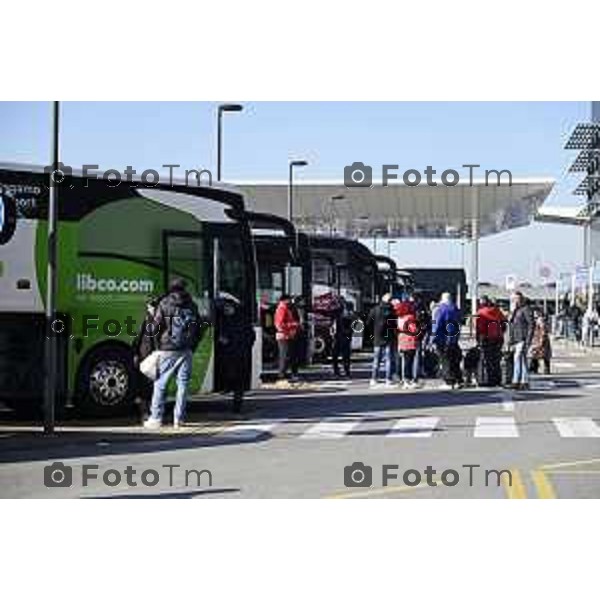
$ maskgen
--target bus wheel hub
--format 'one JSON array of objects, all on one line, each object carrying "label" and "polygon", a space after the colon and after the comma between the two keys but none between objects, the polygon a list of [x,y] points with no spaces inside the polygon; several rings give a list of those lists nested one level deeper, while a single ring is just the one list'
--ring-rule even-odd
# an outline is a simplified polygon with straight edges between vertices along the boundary
[{"label": "bus wheel hub", "polygon": [[129,384],[129,379],[126,367],[121,363],[114,361],[100,361],[94,367],[90,375],[90,392],[96,402],[103,405],[112,405],[117,404],[124,400],[128,390]]}]

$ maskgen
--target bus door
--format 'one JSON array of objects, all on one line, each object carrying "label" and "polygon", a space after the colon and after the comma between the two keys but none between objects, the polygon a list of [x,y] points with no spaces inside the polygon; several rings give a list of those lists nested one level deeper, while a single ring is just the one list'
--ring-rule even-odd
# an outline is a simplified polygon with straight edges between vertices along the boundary
[{"label": "bus door", "polygon": [[[166,291],[170,281],[176,277],[183,278],[186,282],[188,291],[198,306],[202,322],[212,323],[212,302],[214,286],[214,252],[211,246],[212,240],[202,233],[196,232],[189,232],[168,231],[163,234],[164,284]],[[192,380],[190,386],[192,392],[208,392],[214,389],[214,337],[212,327],[206,327],[200,344],[194,356]]]}]

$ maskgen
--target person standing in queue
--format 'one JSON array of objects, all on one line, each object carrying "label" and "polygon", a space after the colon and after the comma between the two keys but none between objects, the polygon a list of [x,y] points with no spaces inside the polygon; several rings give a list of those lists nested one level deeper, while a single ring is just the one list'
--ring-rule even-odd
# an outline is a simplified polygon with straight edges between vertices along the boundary
[{"label": "person standing in queue", "polygon": [[461,320],[462,316],[460,311],[452,300],[451,293],[445,292],[442,296],[433,325],[433,343],[440,358],[444,383],[440,389],[451,389],[462,386],[463,380],[460,364],[461,363],[462,353],[459,345]]},{"label": "person standing in queue", "polygon": [[133,359],[133,363],[137,373],[137,394],[134,404],[139,414],[142,425],[149,416],[149,404],[153,391],[153,381],[147,377],[139,370],[140,364],[158,348],[157,341],[154,335],[154,319],[159,302],[161,298],[149,298],[146,305],[146,309],[139,334],[134,339],[132,343]]},{"label": "person standing in queue", "polygon": [[534,324],[533,313],[524,296],[521,292],[516,291],[511,298],[513,307],[509,320],[509,344],[511,349],[514,354],[513,363],[513,371],[512,388],[519,390],[524,390],[529,388],[529,373],[527,361],[529,348],[531,347],[534,331]]},{"label": "person standing in queue", "polygon": [[414,367],[414,363],[419,346],[419,342],[421,335],[421,330],[416,313],[416,306],[412,301],[400,303],[397,309],[398,319],[397,318],[398,334],[398,350],[399,358],[398,367],[402,385],[404,389],[413,389],[417,387],[418,374]]},{"label": "person standing in queue", "polygon": [[343,298],[340,299],[340,307],[335,311],[332,329],[332,364],[335,377],[340,377],[341,373],[339,365],[340,356],[345,378],[351,378],[351,359],[353,328],[353,324],[356,317],[354,313],[354,305]]},{"label": "person standing in queue", "polygon": [[217,338],[215,363],[219,365],[217,381],[217,389],[227,392],[231,392],[233,396],[233,411],[237,413],[241,412],[243,402],[244,392],[249,388],[252,360],[252,349],[255,339],[254,327],[244,318],[242,305],[239,299],[226,292],[220,292],[215,302],[215,330]]},{"label": "person standing in queue", "polygon": [[396,335],[396,326],[394,314],[390,303],[391,299],[391,294],[387,293],[382,296],[380,303],[371,310],[369,317],[373,322],[373,340],[374,344],[372,369],[371,374],[370,385],[373,386],[377,385],[381,362],[384,361],[385,375],[385,385],[391,387],[393,384],[392,378],[393,374],[393,358],[392,354],[394,345],[393,340]]},{"label": "person standing in queue", "polygon": [[539,371],[540,361],[543,362],[545,375],[550,375],[552,351],[548,323],[541,309],[535,309],[533,313],[534,319],[534,332],[532,338],[532,345],[529,352],[530,358],[530,371],[536,375]]},{"label": "person standing in queue", "polygon": [[146,429],[160,429],[162,423],[167,385],[172,377],[176,377],[177,389],[173,426],[177,429],[183,424],[186,410],[188,386],[192,372],[192,356],[200,341],[201,326],[198,307],[186,289],[185,281],[179,278],[171,281],[168,294],[161,299],[156,309],[153,321],[157,332],[157,347],[160,352],[157,377],[154,384],[149,418],[143,423]]},{"label": "person standing in queue", "polygon": [[279,380],[287,380],[289,371],[291,368],[292,375],[291,379],[296,381],[298,374],[298,361],[296,344],[301,332],[301,326],[297,311],[292,308],[291,301],[291,297],[284,293],[280,298],[275,312],[274,323],[276,330],[276,338],[278,346],[279,356]]},{"label": "person standing in queue", "polygon": [[413,380],[417,382],[420,378],[425,376],[424,367],[424,349],[427,339],[427,333],[431,327],[431,318],[424,300],[420,294],[413,294],[410,300],[414,303],[415,316],[420,330],[420,334],[417,338],[417,346],[413,363]]},{"label": "person standing in queue", "polygon": [[501,369],[502,350],[504,339],[504,334],[507,324],[503,313],[488,296],[482,296],[476,317],[476,332],[477,342],[481,350],[481,362],[478,380],[479,385],[495,387],[500,385],[502,380]]}]

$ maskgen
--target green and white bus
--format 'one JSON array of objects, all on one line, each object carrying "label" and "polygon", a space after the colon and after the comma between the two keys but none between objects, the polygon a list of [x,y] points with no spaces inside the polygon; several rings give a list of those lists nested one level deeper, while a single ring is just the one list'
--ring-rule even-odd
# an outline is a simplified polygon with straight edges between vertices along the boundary
[{"label": "green and white bus", "polygon": [[[137,182],[114,184],[102,179],[87,179],[69,174],[59,186],[58,215],[58,274],[57,309],[60,318],[55,327],[59,341],[59,397],[93,414],[116,414],[127,408],[135,397],[138,377],[134,369],[131,343],[141,327],[148,299],[163,294],[171,277],[184,277],[207,325],[213,322],[214,298],[223,291],[240,299],[246,322],[257,325],[255,256],[242,194],[225,187],[176,184],[150,186]],[[17,409],[40,400],[43,390],[47,253],[48,175],[42,168],[0,164],[0,401]],[[219,360],[215,355],[215,333],[209,325],[195,354],[191,393],[219,391]],[[253,351],[250,387],[258,386],[261,365],[260,330]]]}]

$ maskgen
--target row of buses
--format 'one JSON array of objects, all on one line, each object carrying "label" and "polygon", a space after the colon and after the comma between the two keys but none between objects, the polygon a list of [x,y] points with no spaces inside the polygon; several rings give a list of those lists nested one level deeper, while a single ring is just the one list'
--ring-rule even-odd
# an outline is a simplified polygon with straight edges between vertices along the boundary
[{"label": "row of buses", "polygon": [[[327,297],[342,296],[351,303],[362,320],[384,292],[399,293],[412,287],[411,274],[399,271],[392,259],[374,255],[358,241],[310,236],[297,231],[289,221],[272,215],[247,211],[244,195],[228,186],[195,187],[176,184],[147,186],[138,181],[112,186],[107,181],[68,174],[58,189],[58,259],[57,320],[52,333],[58,337],[59,365],[59,399],[89,414],[112,415],[126,410],[135,398],[137,376],[133,365],[132,342],[139,329],[148,299],[164,294],[171,277],[184,277],[206,323],[213,323],[214,300],[224,292],[240,299],[245,321],[254,325],[258,333],[252,357],[252,387],[257,387],[267,367],[277,357],[272,317],[276,303],[283,292],[295,298],[307,327],[305,359],[312,361],[328,354]],[[42,168],[0,164],[0,401],[16,409],[29,408],[41,399],[44,383],[43,362],[48,251],[47,234],[49,176]],[[219,391],[219,358],[214,345],[219,333],[212,331],[204,336],[194,355],[192,393]],[[368,345],[368,326],[355,348]]]}]

